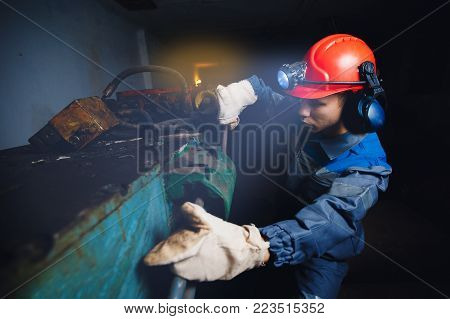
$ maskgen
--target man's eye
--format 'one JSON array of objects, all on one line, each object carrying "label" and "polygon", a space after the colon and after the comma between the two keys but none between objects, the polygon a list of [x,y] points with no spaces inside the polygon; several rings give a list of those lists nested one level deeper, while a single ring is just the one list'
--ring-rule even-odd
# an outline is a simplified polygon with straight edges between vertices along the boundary
[{"label": "man's eye", "polygon": [[303,107],[304,107],[316,108],[324,105],[326,104],[318,101],[310,100],[308,100],[303,99],[299,101],[299,105]]}]

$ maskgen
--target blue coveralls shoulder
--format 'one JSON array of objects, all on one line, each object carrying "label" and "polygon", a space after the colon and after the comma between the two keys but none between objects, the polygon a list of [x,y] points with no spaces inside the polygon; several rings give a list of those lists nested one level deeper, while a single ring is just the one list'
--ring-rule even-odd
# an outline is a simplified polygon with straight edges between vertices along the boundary
[{"label": "blue coveralls shoulder", "polygon": [[[302,149],[296,151],[293,167],[289,171],[287,186],[306,205],[291,219],[282,221],[260,228],[261,233],[270,241],[271,260],[275,267],[290,265],[294,267],[300,295],[307,296],[317,296],[321,298],[336,298],[342,281],[348,270],[346,259],[361,253],[364,247],[364,233],[361,221],[369,209],[378,201],[378,192],[387,190],[389,175],[393,170],[387,162],[386,155],[376,133],[363,134],[359,135],[347,133],[330,139],[312,135],[303,145]],[[284,96],[275,92],[256,76],[252,76],[249,80],[260,102],[273,108],[280,104]]]}]

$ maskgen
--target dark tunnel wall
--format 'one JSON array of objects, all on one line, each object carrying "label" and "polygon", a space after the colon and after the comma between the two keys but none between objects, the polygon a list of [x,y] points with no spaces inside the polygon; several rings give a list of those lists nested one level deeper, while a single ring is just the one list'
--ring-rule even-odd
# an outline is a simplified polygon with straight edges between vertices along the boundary
[{"label": "dark tunnel wall", "polygon": [[[54,115],[76,98],[99,95],[114,75],[131,66],[149,63],[147,54],[144,31],[140,26],[125,18],[100,1],[62,1],[47,0],[43,1],[17,1],[11,2],[16,12],[0,3],[0,38],[2,42],[0,53],[0,71],[2,75],[0,82],[0,94],[2,98],[0,105],[0,149],[27,144],[27,139],[44,125]],[[143,81],[138,76],[129,79],[132,86],[143,87]]]},{"label": "dark tunnel wall", "polygon": [[[198,29],[190,33],[188,27],[180,34],[166,34],[162,39],[168,47],[189,36],[208,43],[209,39],[222,39],[243,51],[241,63],[235,62],[232,68],[216,69],[223,74],[222,85],[256,74],[273,87],[277,88],[275,76],[277,69],[282,63],[298,61],[310,45],[322,37],[332,33],[348,33],[362,38],[373,48],[389,102],[389,118],[387,126],[379,134],[393,169],[388,192],[381,194],[379,203],[369,214],[365,223],[368,242],[447,294],[450,286],[446,270],[450,266],[443,256],[448,249],[449,193],[447,184],[450,176],[446,161],[449,144],[447,131],[450,113],[449,94],[449,48],[445,35],[448,28],[448,6],[433,13],[444,1],[419,2],[396,2],[382,1],[353,4],[346,1],[339,10],[330,2],[309,2],[310,13],[301,15],[305,19],[295,19],[295,13],[287,11],[284,24],[275,24],[269,21],[264,25],[242,28],[236,23],[230,30],[210,31]],[[443,296],[407,273],[373,249],[366,247],[362,257],[352,261],[351,272],[342,290],[341,297],[358,298],[370,297],[381,298],[417,297],[434,298]],[[231,220],[237,223],[253,222],[262,226],[291,216],[300,205],[262,176],[243,176],[238,176]],[[245,274],[233,283],[211,284],[203,291],[203,296],[272,297],[283,292],[277,289],[280,281],[286,282],[287,274],[280,270],[276,274],[265,271]],[[241,118],[243,124],[261,120],[261,111],[256,107],[248,107]],[[242,148],[233,151],[241,158],[245,156]],[[282,177],[275,180],[282,184]],[[266,276],[263,282],[261,276]]]}]

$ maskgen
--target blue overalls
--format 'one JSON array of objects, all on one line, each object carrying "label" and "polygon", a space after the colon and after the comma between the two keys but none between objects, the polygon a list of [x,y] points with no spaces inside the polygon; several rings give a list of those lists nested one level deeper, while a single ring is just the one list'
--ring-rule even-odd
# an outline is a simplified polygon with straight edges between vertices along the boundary
[{"label": "blue overalls", "polygon": [[[296,152],[294,166],[288,175],[287,187],[296,195],[309,203],[290,219],[282,221],[260,228],[261,233],[269,240],[271,257],[274,266],[293,265],[300,298],[336,298],[342,282],[348,271],[346,259],[360,254],[364,247],[364,232],[361,222],[367,211],[377,202],[379,190],[383,191],[387,190],[389,175],[392,170],[386,160],[386,156],[376,133],[358,135],[349,133],[330,138],[324,138],[317,134],[311,136],[301,149]],[[275,92],[256,76],[248,78],[260,102],[274,108],[285,98]]]}]

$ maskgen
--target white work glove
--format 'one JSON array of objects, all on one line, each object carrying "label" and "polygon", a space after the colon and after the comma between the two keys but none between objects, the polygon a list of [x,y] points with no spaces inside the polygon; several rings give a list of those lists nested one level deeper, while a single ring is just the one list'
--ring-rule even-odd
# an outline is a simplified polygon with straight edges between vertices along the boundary
[{"label": "white work glove", "polygon": [[215,92],[218,99],[219,107],[219,112],[218,119],[221,124],[230,125],[231,129],[235,128],[239,123],[239,114],[244,110],[246,106],[253,104],[257,101],[257,97],[250,82],[247,80],[243,80],[237,83],[233,83],[227,86],[218,85]]},{"label": "white work glove", "polygon": [[182,277],[189,280],[207,281],[222,280],[229,280],[247,270],[264,265],[264,259],[267,258],[269,243],[263,240],[258,229],[252,225],[239,226],[225,221],[206,212],[202,207],[186,201],[182,206],[182,212],[192,224],[194,230],[182,230],[173,234],[167,239],[156,245],[145,257],[144,262],[149,266],[171,264],[173,272]]}]

